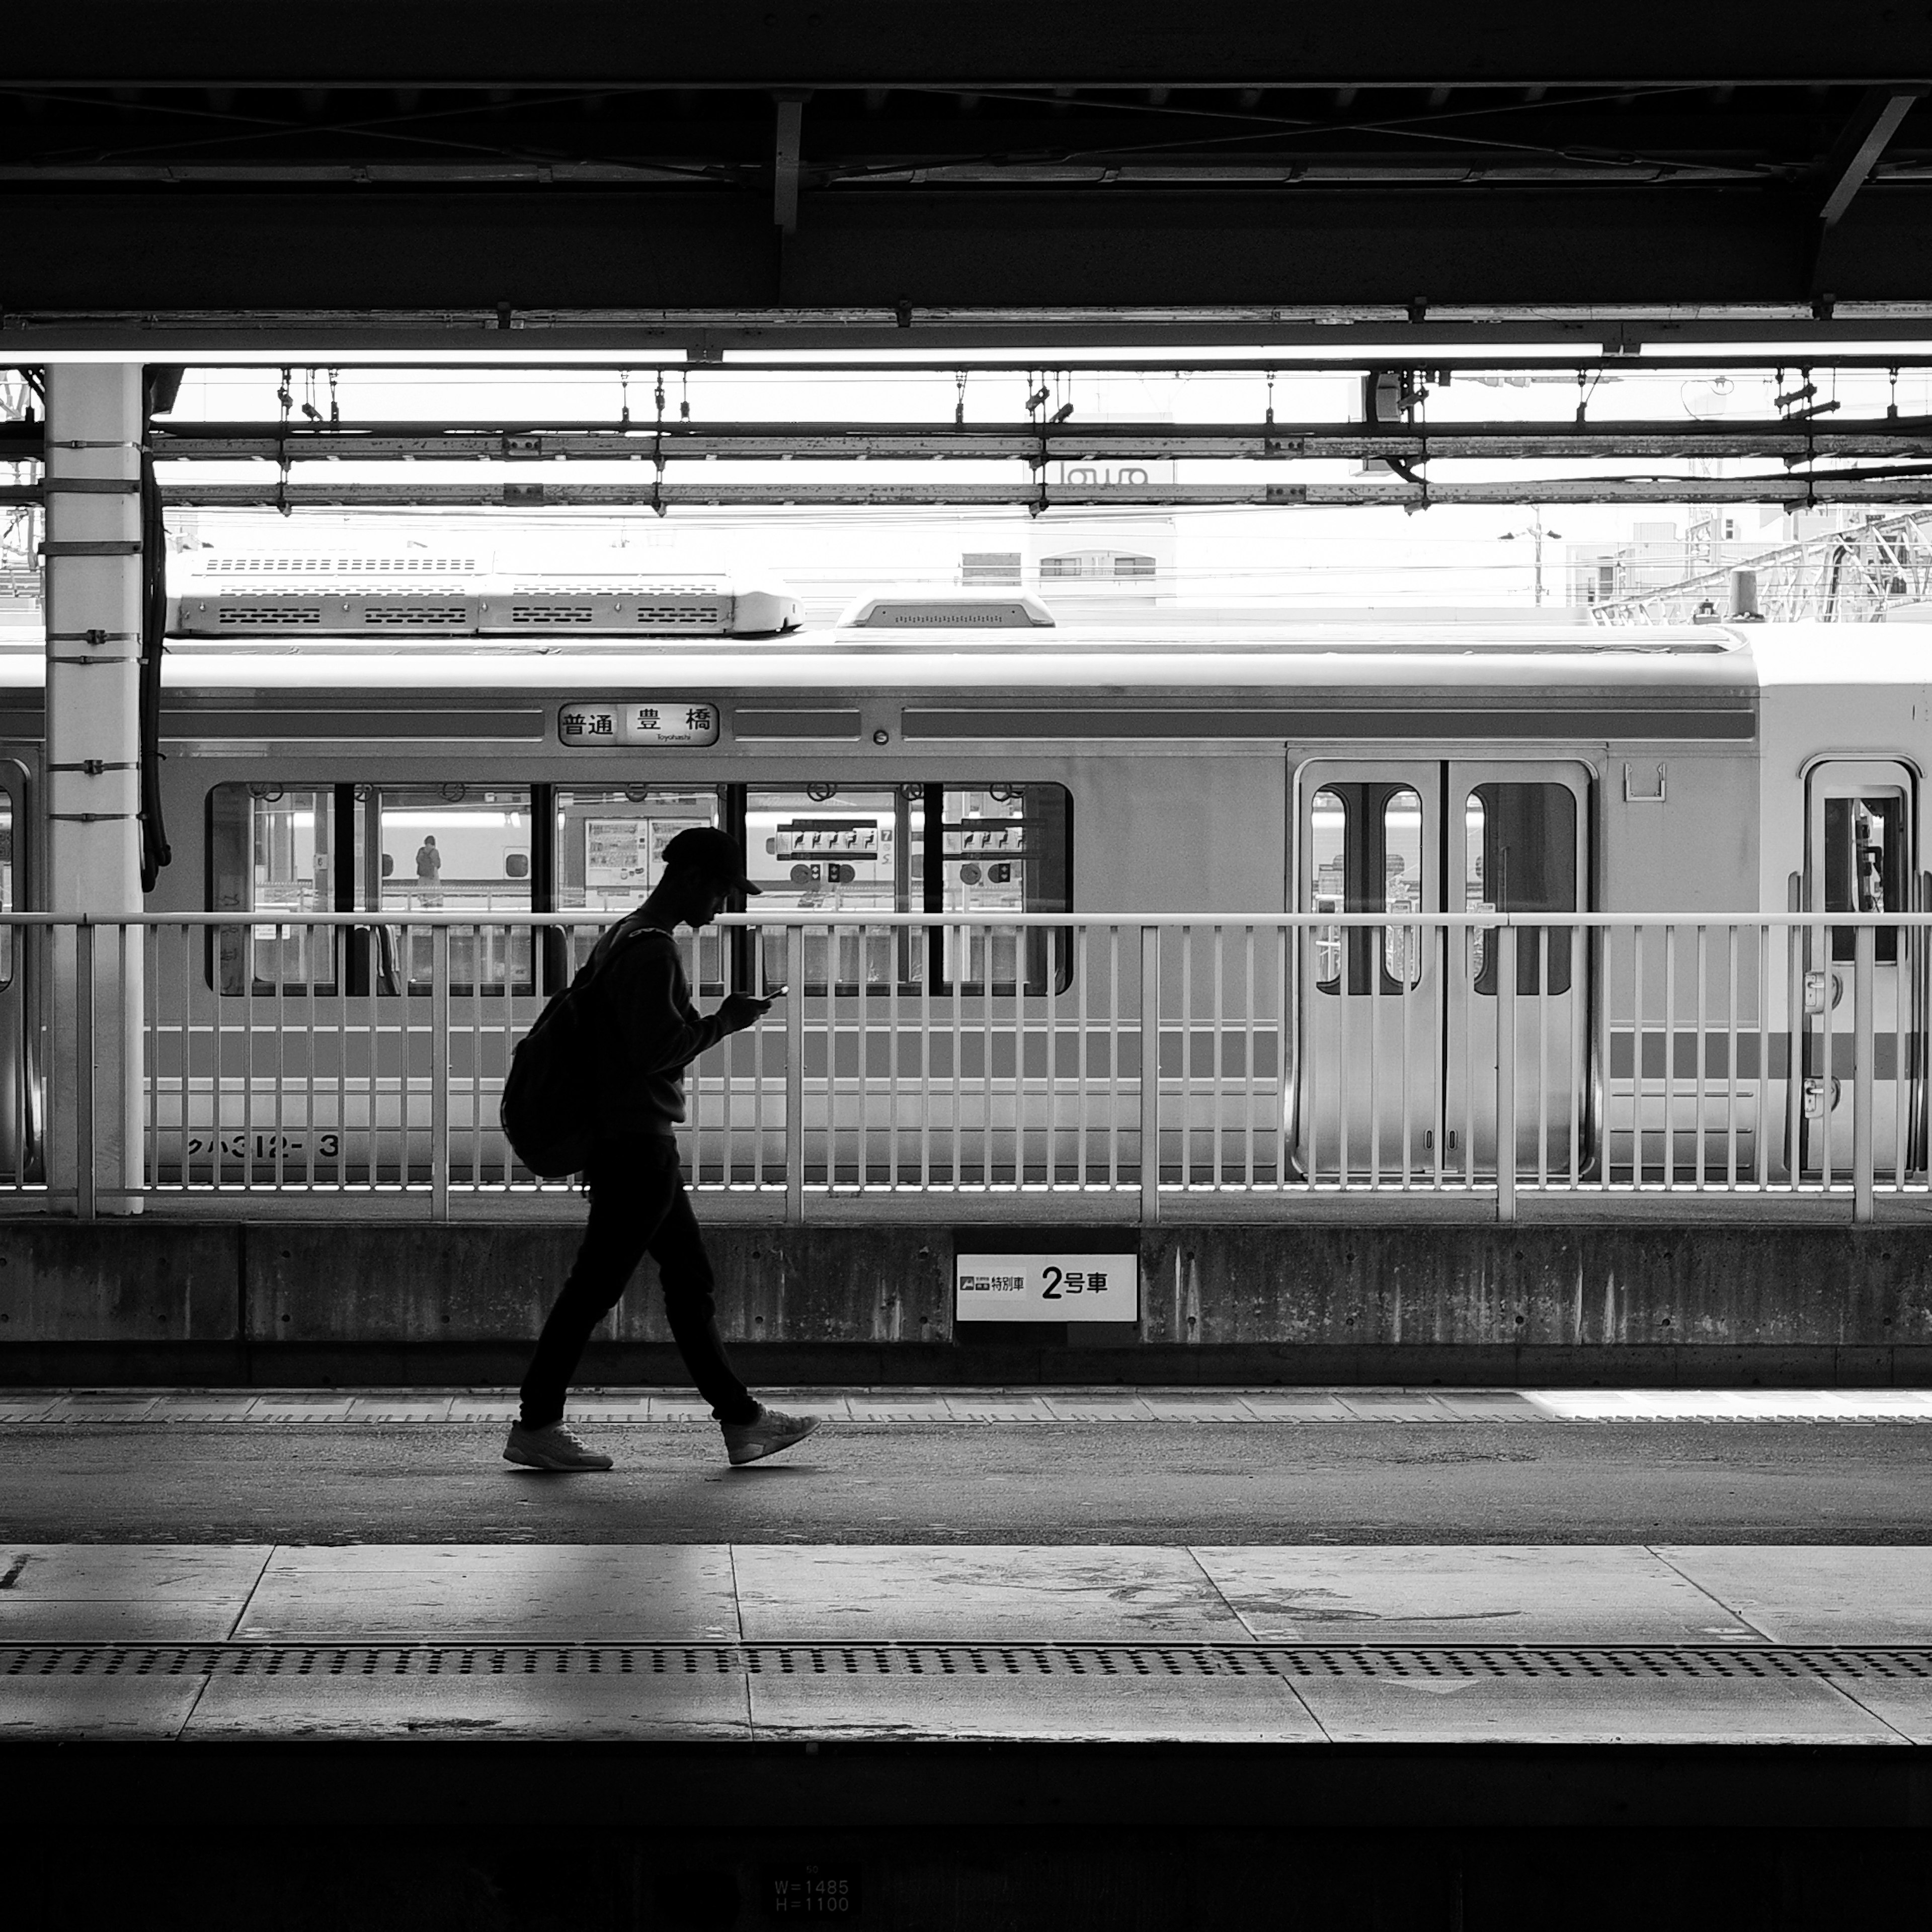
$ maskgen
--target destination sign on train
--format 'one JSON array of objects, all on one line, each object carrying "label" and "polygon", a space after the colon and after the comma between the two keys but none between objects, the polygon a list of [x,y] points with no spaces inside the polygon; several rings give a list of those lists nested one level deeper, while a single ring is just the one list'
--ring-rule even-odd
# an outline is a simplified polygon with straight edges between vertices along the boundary
[{"label": "destination sign on train", "polygon": [[699,700],[648,699],[566,704],[559,710],[559,738],[566,746],[591,747],[665,746],[711,746],[719,736],[719,711],[715,704]]}]

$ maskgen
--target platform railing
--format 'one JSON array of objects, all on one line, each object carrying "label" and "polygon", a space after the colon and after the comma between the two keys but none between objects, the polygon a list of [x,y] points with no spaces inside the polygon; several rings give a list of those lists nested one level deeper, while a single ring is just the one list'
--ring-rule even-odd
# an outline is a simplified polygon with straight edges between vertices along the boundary
[{"label": "platform railing", "polygon": [[[766,1017],[693,1066],[681,1143],[690,1183],[716,1216],[784,1220],[1032,1216],[1112,1223],[1178,1220],[1758,1216],[1858,1220],[1932,1211],[1926,1171],[1926,1015],[1932,915],[1394,914],[1199,915],[905,914],[793,910],[733,917],[681,944],[698,1004],[783,986]],[[280,910],[86,922],[24,914],[3,922],[13,974],[0,989],[0,1211],[256,1216],[350,1210],[434,1219],[539,1216],[581,1207],[572,1181],[539,1181],[518,1163],[497,1124],[501,1083],[513,1047],[615,914],[288,914]]]}]

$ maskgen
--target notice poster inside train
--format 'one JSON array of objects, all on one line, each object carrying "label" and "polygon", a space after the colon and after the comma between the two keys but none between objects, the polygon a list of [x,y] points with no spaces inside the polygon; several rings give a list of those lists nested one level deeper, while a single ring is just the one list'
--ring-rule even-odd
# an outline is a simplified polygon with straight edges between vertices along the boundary
[{"label": "notice poster inside train", "polygon": [[584,822],[586,886],[591,889],[636,887],[648,890],[653,850],[653,820],[640,816],[622,818],[590,818]]}]

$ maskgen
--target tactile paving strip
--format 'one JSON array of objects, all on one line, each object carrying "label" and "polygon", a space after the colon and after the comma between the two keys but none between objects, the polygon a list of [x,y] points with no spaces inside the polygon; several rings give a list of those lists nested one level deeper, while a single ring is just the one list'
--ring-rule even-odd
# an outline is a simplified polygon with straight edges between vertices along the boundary
[{"label": "tactile paving strip", "polygon": [[890,1644],[234,1644],[0,1646],[0,1678],[494,1677],[578,1673],[662,1676],[744,1674],[785,1677],[1267,1677],[1285,1679],[1576,1680],[1580,1679],[1932,1681],[1932,1646],[1433,1646]]}]

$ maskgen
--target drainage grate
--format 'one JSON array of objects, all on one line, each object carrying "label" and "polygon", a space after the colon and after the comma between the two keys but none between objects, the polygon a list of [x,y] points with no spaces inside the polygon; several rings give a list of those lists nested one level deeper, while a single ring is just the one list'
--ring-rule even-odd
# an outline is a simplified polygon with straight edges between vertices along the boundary
[{"label": "drainage grate", "polygon": [[1932,1647],[1592,1646],[1432,1646],[897,1644],[838,1645],[214,1643],[132,1645],[26,1644],[0,1646],[0,1678],[285,1676],[350,1678],[584,1675],[970,1678],[1142,1678],[1266,1677],[1286,1679],[1583,1680],[1932,1680]]}]

